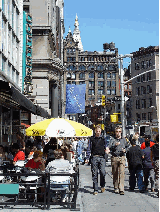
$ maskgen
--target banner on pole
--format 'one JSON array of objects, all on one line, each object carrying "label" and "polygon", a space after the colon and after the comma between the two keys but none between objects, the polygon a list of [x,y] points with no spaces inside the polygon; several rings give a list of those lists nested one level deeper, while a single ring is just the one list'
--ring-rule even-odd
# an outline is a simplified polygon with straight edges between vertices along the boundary
[{"label": "banner on pole", "polygon": [[66,108],[65,113],[68,114],[85,113],[85,96],[86,88],[86,84],[78,85],[73,85],[67,84],[66,87]]}]

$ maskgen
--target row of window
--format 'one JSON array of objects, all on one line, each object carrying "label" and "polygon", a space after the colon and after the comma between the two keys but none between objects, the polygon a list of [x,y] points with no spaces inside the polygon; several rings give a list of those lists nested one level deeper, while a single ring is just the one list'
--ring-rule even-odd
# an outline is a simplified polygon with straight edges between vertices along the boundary
[{"label": "row of window", "polygon": [[143,61],[142,60],[140,64],[140,62],[135,63],[135,70],[138,70],[147,68],[151,67],[152,64],[151,59],[149,60]]},{"label": "row of window", "polygon": [[20,11],[16,4],[17,4],[19,4],[18,1],[17,1],[15,5],[15,2],[11,0],[2,0],[2,8],[3,14],[4,14],[6,19],[7,19],[9,24],[14,31],[14,32],[17,36],[18,37],[20,36],[19,25],[19,17]]},{"label": "row of window", "polygon": [[[107,70],[112,71],[114,71],[116,67],[114,66],[116,65],[110,65],[106,66],[100,65],[94,66],[96,65],[90,65],[86,67],[87,66],[81,65],[79,67],[75,66],[76,65],[70,65],[65,68],[69,71],[76,71],[78,67],[78,71],[79,70],[82,71],[87,71],[85,70],[89,71],[93,70],[96,71],[94,70],[101,71]],[[70,60],[74,61],[76,60],[73,60],[75,58],[68,58],[67,61],[69,60],[70,63],[72,61]]]},{"label": "row of window", "polygon": [[[116,87],[116,81],[107,81],[107,89],[109,87],[113,87],[111,88]],[[91,88],[95,87],[95,82],[93,81],[89,81],[89,88]],[[98,81],[98,87],[100,87],[104,88],[104,81]],[[72,84],[76,85],[76,81],[67,81],[67,84]],[[79,84],[85,84],[85,81],[79,81]]]},{"label": "row of window", "polygon": [[151,121],[152,119],[152,112],[147,112],[149,113],[144,113],[140,114],[136,113],[136,118],[138,123],[140,120],[147,120]]},{"label": "row of window", "polygon": [[152,94],[152,89],[151,85],[147,85],[147,87],[143,86],[139,87],[136,87],[136,94],[137,96],[145,94]]},{"label": "row of window", "polygon": [[147,102],[146,99],[136,100],[136,109],[145,109],[147,106],[148,103],[148,108],[152,106],[152,98],[149,98]]},{"label": "row of window", "polygon": [[[74,79],[72,80],[76,79],[76,73],[72,72],[74,73],[67,73],[67,80],[72,79]],[[108,72],[107,75],[107,79],[116,79],[116,73],[113,72],[113,73]],[[98,78],[104,78],[104,73],[102,72],[98,72],[97,74]],[[80,73],[79,75],[79,79],[81,79],[85,80],[85,75],[87,74],[83,73]],[[90,78],[94,79],[95,75],[95,72],[90,72],[89,74],[89,78]]]},{"label": "row of window", "polygon": [[19,72],[15,69],[14,68],[10,63],[8,63],[6,59],[2,56],[0,59],[0,67],[2,67],[2,71],[7,75],[17,84],[19,84]]},{"label": "row of window", "polygon": [[137,83],[144,82],[151,80],[151,72],[146,73],[148,74],[144,74],[136,78],[138,79],[136,81]]},{"label": "row of window", "polygon": [[[93,56],[81,56],[79,57],[79,61],[80,61],[84,62],[82,61],[89,62],[99,62],[97,61],[102,62],[110,61],[112,57],[110,56],[103,55],[99,56],[95,55]],[[72,54],[76,52],[76,49],[74,48],[67,48],[67,54]],[[67,62],[68,61],[74,61],[74,59],[68,59],[68,58],[72,58],[70,57],[67,58]]]}]

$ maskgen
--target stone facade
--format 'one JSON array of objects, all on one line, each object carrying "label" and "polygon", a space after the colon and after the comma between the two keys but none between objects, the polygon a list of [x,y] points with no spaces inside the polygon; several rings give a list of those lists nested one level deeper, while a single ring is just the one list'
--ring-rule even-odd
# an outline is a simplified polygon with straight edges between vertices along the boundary
[{"label": "stone facade", "polygon": [[[37,1],[35,0],[29,2],[25,2],[25,7],[29,6],[28,10],[32,16],[32,35],[33,47],[32,70],[32,74],[33,92],[30,98],[36,103],[46,110],[54,117],[62,116],[62,100],[63,82],[63,65],[63,35],[64,31],[63,14],[63,0],[42,0],[38,1],[38,7],[37,6]],[[32,124],[41,121],[43,117],[32,115]]]}]

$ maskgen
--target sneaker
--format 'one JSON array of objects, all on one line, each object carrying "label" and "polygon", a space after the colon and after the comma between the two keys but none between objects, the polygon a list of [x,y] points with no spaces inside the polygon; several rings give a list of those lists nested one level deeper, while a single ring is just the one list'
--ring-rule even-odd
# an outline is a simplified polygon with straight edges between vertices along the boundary
[{"label": "sneaker", "polygon": [[98,191],[94,191],[93,195],[98,195]]},{"label": "sneaker", "polygon": [[124,195],[124,191],[120,191],[120,195]]},{"label": "sneaker", "polygon": [[104,193],[105,192],[105,188],[103,186],[101,189],[101,193]]},{"label": "sneaker", "polygon": [[114,190],[115,193],[119,193],[119,190],[117,189]]}]

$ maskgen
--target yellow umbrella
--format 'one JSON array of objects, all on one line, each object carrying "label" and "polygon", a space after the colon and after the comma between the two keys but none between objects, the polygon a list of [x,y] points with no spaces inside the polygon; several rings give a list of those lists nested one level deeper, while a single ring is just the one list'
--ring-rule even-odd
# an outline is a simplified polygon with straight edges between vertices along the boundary
[{"label": "yellow umbrella", "polygon": [[66,119],[60,118],[50,118],[52,119],[47,119],[43,121],[37,123],[33,125],[26,129],[26,135],[29,136],[41,136],[46,135],[50,137],[79,137],[92,136],[93,134],[93,130],[80,123]]}]

